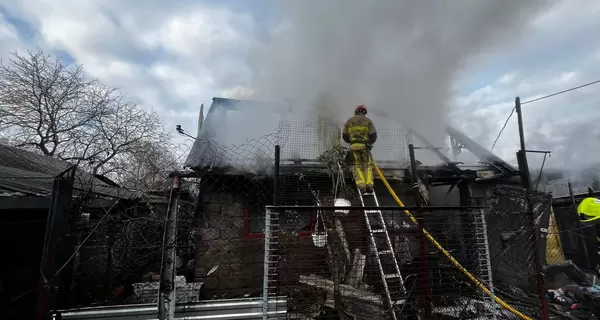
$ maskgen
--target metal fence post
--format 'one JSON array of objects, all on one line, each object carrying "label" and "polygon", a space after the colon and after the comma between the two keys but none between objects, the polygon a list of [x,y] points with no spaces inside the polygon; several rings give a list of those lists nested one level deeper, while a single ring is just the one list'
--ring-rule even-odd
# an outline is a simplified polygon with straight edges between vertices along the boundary
[{"label": "metal fence post", "polygon": [[268,320],[269,285],[269,272],[271,259],[270,251],[271,229],[271,213],[272,211],[270,206],[265,207],[265,227],[264,234],[265,232],[264,251],[263,278],[263,303],[262,307],[263,315],[263,320]]},{"label": "metal fence post", "polygon": [[276,206],[278,205],[279,192],[278,188],[279,186],[279,182],[280,160],[280,147],[279,145],[275,145],[274,159],[273,182],[274,186],[273,189],[273,205]]}]

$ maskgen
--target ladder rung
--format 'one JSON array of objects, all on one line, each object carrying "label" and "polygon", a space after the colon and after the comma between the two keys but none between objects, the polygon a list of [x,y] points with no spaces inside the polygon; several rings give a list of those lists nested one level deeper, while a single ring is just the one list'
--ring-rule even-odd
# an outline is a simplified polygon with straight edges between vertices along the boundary
[{"label": "ladder rung", "polygon": [[389,254],[393,254],[393,250],[381,250],[383,251],[379,251],[378,254],[380,255]]},{"label": "ladder rung", "polygon": [[365,210],[365,213],[369,214],[378,213],[381,211],[377,210]]},{"label": "ladder rung", "polygon": [[384,233],[385,231],[385,229],[372,229],[372,233]]},{"label": "ladder rung", "polygon": [[386,274],[385,277],[387,279],[395,278],[399,278],[402,276],[398,273],[394,274]]}]

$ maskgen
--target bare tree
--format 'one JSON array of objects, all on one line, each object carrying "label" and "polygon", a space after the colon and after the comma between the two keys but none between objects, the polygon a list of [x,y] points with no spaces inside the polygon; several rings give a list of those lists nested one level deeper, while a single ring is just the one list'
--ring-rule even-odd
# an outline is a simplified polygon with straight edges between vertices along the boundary
[{"label": "bare tree", "polygon": [[162,124],[157,115],[126,101],[124,96],[116,88],[104,86],[96,80],[89,80],[81,66],[70,66],[65,64],[58,58],[48,56],[41,52],[28,51],[25,56],[15,52],[8,60],[0,61],[0,139],[18,147],[32,149],[46,155],[82,164],[95,174],[115,174],[117,169],[121,169],[123,160],[151,144],[160,143],[164,134]]},{"label": "bare tree", "polygon": [[88,164],[91,172],[104,175],[117,174],[119,169],[123,168],[120,164],[123,157],[128,157],[149,145],[162,143],[164,134],[162,123],[155,113],[148,112],[135,105],[123,101],[123,96],[112,98],[106,109],[89,122],[85,130],[72,139],[65,150],[58,155],[61,159]]},{"label": "bare tree", "polygon": [[113,178],[121,185],[139,190],[164,190],[168,189],[170,180],[166,178],[168,174],[182,166],[172,152],[176,147],[172,145],[170,136],[165,135],[160,143],[144,143],[138,144],[134,150],[125,156],[119,158],[114,170],[119,174]]},{"label": "bare tree", "polygon": [[[73,134],[94,119],[106,104],[110,90],[94,90],[99,84],[95,81],[89,81],[85,79],[85,75],[81,66],[70,68],[62,63],[60,59],[47,56],[40,52],[29,52],[24,57],[15,52],[7,61],[0,61],[0,129],[7,134],[9,141],[18,147],[33,148],[48,156],[54,156],[61,145],[69,140]],[[99,96],[95,99],[90,99],[95,92]]]}]

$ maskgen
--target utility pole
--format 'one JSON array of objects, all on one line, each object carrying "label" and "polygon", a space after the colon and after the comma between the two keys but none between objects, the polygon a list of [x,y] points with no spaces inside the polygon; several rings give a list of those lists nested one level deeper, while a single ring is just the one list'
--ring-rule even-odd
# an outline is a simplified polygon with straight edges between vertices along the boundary
[{"label": "utility pole", "polygon": [[548,303],[546,297],[546,292],[544,282],[544,278],[541,269],[541,264],[537,239],[537,231],[535,225],[535,212],[534,214],[531,198],[531,180],[526,153],[522,114],[520,98],[516,96],[515,101],[515,108],[518,119],[518,123],[520,143],[520,149],[517,153],[517,160],[518,160],[521,177],[521,183],[526,192],[526,200],[531,232],[533,240],[534,264],[536,275],[539,296],[541,309],[541,319],[545,320],[549,319]]},{"label": "utility pole", "polygon": [[175,319],[176,293],[175,283],[176,269],[176,248],[177,226],[177,218],[179,203],[179,194],[181,186],[181,178],[178,172],[175,172],[170,175],[173,179],[169,200],[163,242],[162,260],[159,289],[158,310],[158,318],[161,320],[170,320]]}]

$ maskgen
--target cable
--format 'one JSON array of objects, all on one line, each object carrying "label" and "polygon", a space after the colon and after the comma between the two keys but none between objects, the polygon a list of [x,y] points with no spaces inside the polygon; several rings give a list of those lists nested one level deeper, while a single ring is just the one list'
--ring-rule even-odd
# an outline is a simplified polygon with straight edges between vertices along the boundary
[{"label": "cable", "polygon": [[509,115],[500,131],[497,136],[490,151],[494,151],[493,150],[501,135],[506,127],[508,123],[508,122],[514,113],[516,109],[516,107],[514,107]]},{"label": "cable", "polygon": [[[521,102],[521,106],[527,104],[539,101],[548,98],[562,94],[579,89],[585,87],[600,83],[600,80],[595,80],[597,81],[590,82],[582,85],[557,92],[551,94],[523,102]],[[503,126],[495,140],[490,151],[493,151],[494,148],[501,135],[506,127],[508,122],[516,109],[516,107],[512,109],[510,114],[506,120]]]},{"label": "cable", "polygon": [[523,102],[521,102],[521,106],[526,104],[535,102],[551,97],[562,94],[579,89],[585,87],[599,83],[600,83],[600,79],[595,81],[591,82],[575,87],[561,91],[554,93],[538,98],[530,100]]},{"label": "cable", "polygon": [[105,213],[100,220],[84,239],[77,247],[72,254],[67,260],[58,270],[54,275],[53,279],[54,278],[64,269],[75,256],[81,248],[85,243],[92,235],[100,225],[103,221],[117,204],[119,202],[123,195],[119,195],[119,197]]}]

